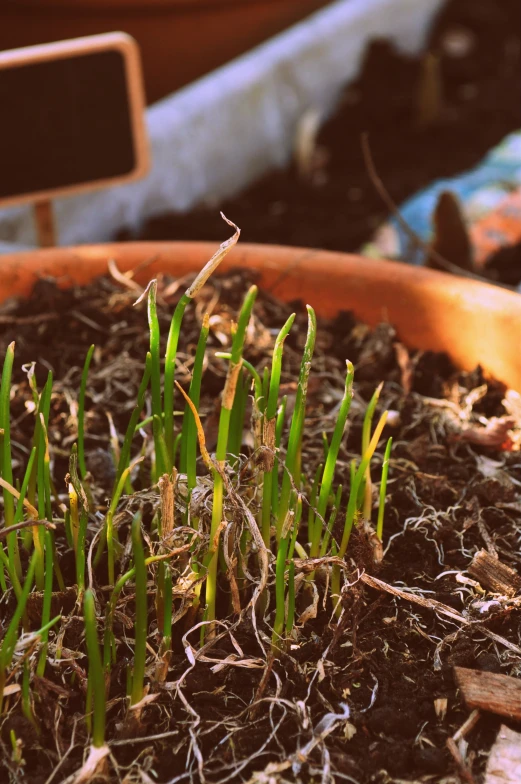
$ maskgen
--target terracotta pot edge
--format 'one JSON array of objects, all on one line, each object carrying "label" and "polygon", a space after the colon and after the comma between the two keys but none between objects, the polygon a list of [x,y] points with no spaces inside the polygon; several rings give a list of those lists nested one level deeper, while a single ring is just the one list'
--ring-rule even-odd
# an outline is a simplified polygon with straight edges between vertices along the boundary
[{"label": "terracotta pot edge", "polygon": [[[331,250],[271,244],[247,243],[241,241],[226,259],[226,268],[232,267],[234,258],[239,265],[239,258],[246,259],[257,256],[265,256],[264,264],[270,266],[270,257],[279,260],[284,257],[293,256],[295,268],[301,265],[307,267],[319,257],[323,257],[336,272],[341,272],[340,265],[347,263],[370,270],[379,278],[403,280],[408,286],[422,287],[435,284],[467,297],[471,294],[487,292],[493,300],[501,300],[521,309],[521,294],[495,286],[490,283],[454,276],[444,272],[410,265],[400,261],[375,259],[357,254]],[[108,259],[112,256],[157,256],[164,253],[178,253],[186,250],[191,252],[198,251],[211,257],[219,245],[219,241],[141,241],[125,243],[101,243],[42,249],[32,249],[0,256],[0,264],[25,262],[34,257],[46,264],[52,261],[80,260],[84,261]]]},{"label": "terracotta pot edge", "polygon": [[[260,284],[287,301],[294,299],[308,300],[323,316],[332,317],[342,310],[352,310],[356,316],[372,326],[387,319],[396,326],[398,339],[415,348],[448,352],[459,367],[471,369],[480,363],[492,375],[521,392],[521,364],[519,360],[519,346],[521,342],[521,295],[488,284],[451,276],[443,272],[413,267],[399,262],[383,261],[332,251],[267,245],[239,244],[226,258],[222,266],[223,272],[235,268],[258,270],[261,276]],[[147,259],[154,260],[155,268],[140,276],[144,282],[155,274],[162,262],[181,276],[200,269],[217,249],[219,243],[181,242],[133,242],[28,251],[0,257],[0,269],[3,280],[11,284],[11,289],[0,280],[0,299],[27,293],[41,274],[64,278],[71,283],[85,283],[91,278],[105,273],[108,260],[113,257],[123,271],[143,263]],[[94,269],[93,274],[88,273],[90,264]]]}]

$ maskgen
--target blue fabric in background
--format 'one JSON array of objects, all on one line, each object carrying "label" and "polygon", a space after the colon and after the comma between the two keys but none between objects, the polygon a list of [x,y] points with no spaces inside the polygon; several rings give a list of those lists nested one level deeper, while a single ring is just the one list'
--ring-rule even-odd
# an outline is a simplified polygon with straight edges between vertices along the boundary
[{"label": "blue fabric in background", "polygon": [[[440,193],[449,189],[459,197],[468,222],[472,223],[494,209],[508,193],[521,187],[521,131],[516,131],[508,136],[483,159],[477,167],[453,178],[436,181],[404,202],[400,207],[400,213],[413,232],[426,242],[430,241],[432,229],[432,216]],[[418,265],[423,263],[424,253],[421,248],[413,247],[411,240],[395,219],[391,218],[385,225],[378,230],[373,243],[363,249],[366,255],[394,257]]]}]

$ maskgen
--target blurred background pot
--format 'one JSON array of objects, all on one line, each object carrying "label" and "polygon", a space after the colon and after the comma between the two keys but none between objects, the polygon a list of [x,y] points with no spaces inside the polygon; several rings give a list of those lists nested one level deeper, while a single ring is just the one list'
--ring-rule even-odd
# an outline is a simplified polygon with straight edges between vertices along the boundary
[{"label": "blurred background pot", "polygon": [[241,54],[326,4],[327,0],[5,0],[0,4],[0,50],[113,31],[123,31],[136,38],[141,50],[148,103],[159,99]]},{"label": "blurred background pot", "polygon": [[[233,197],[269,171],[287,166],[294,157],[297,133],[304,120],[322,123],[333,113],[347,85],[357,78],[371,42],[384,39],[405,57],[418,57],[425,45],[432,25],[445,0],[336,0],[266,41],[149,107],[146,114],[152,161],[150,173],[142,181],[54,201],[57,244],[66,246],[114,240],[121,232],[136,238],[146,222],[164,214],[188,212],[197,206],[221,203],[225,199]],[[9,251],[1,243],[13,245],[12,251],[37,245],[32,208],[22,206],[0,210],[0,252]],[[61,14],[74,0],[0,0],[0,42],[6,34],[5,9],[25,7],[24,30],[35,7],[61,3]],[[294,0],[218,0],[211,0],[208,7],[245,12],[243,7],[295,6]],[[198,31],[194,31],[179,44],[196,46]],[[175,2],[152,0],[150,7],[173,7]],[[184,0],[185,6],[202,7],[202,0]],[[173,45],[169,44],[167,56],[177,57]],[[74,8],[82,7],[87,0],[75,0]],[[197,239],[199,234],[190,233],[189,239]],[[307,4],[300,0],[299,9]],[[174,67],[167,64],[166,73]]]},{"label": "blurred background pot", "polygon": [[[469,370],[480,364],[485,371],[515,390],[521,391],[521,364],[519,360],[519,348],[521,336],[521,295],[486,284],[423,268],[413,268],[403,263],[383,261],[335,252],[276,246],[242,244],[226,257],[220,268],[220,273],[236,268],[258,272],[260,286],[286,301],[300,299],[314,306],[321,316],[333,317],[341,311],[352,310],[357,317],[372,326],[384,320],[394,325],[399,339],[410,347],[447,353],[458,367]],[[142,266],[135,279],[144,284],[160,272],[179,277],[199,270],[217,249],[213,243],[170,242],[166,243],[138,243],[95,245],[17,253],[0,257],[0,302],[10,297],[28,295],[39,276],[52,276],[64,285],[83,284],[107,272],[108,261],[113,258],[122,272]]]}]

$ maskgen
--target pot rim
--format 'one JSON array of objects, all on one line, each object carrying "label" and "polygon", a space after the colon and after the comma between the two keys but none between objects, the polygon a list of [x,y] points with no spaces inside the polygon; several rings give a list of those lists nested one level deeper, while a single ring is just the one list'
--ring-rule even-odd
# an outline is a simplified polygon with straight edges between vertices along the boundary
[{"label": "pot rim", "polygon": [[[258,272],[260,286],[286,301],[303,299],[315,307],[319,315],[332,317],[342,310],[352,310],[356,316],[370,325],[386,319],[396,327],[398,339],[412,348],[447,352],[459,368],[470,370],[480,363],[486,372],[521,393],[521,295],[492,285],[398,262],[378,260],[339,252],[284,246],[245,244],[239,243],[223,261],[219,269],[221,273],[239,268]],[[113,259],[122,272],[141,267],[136,279],[144,283],[160,272],[182,276],[199,270],[217,249],[217,243],[176,241],[118,243],[35,250],[0,256],[0,302],[11,296],[26,296],[40,276],[57,277],[62,285],[83,284],[107,271],[108,260]]]}]

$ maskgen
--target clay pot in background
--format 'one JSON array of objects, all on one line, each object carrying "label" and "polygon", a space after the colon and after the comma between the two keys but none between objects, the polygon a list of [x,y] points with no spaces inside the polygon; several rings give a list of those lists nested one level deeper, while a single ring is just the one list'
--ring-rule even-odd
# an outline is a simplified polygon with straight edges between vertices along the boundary
[{"label": "clay pot in background", "polygon": [[4,0],[0,4],[0,50],[114,31],[124,31],[136,39],[141,49],[147,99],[150,104],[241,54],[327,4],[328,0]]},{"label": "clay pot in background", "polygon": [[[239,244],[225,259],[219,269],[220,273],[236,268],[259,271],[259,284],[283,300],[300,299],[314,306],[319,314],[332,317],[341,310],[352,310],[358,318],[371,325],[385,319],[395,326],[400,340],[412,348],[447,352],[457,366],[469,370],[480,364],[486,372],[521,393],[521,295],[479,282],[409,265],[326,251],[275,246]],[[65,286],[74,283],[83,284],[107,271],[107,260],[114,259],[122,272],[151,260],[135,278],[144,284],[160,272],[181,276],[200,270],[216,249],[215,244],[182,242],[152,243],[112,244],[30,251],[0,257],[0,302],[11,296],[28,294],[39,276],[54,276]]]}]

